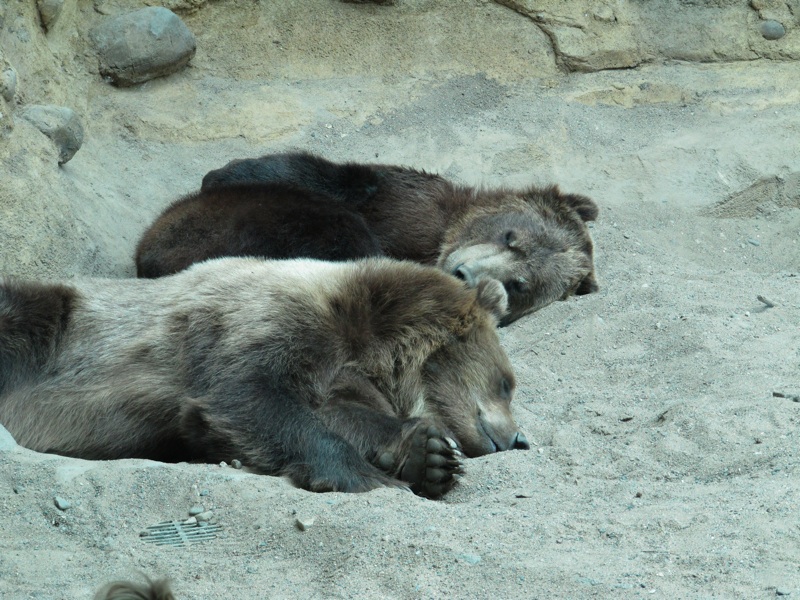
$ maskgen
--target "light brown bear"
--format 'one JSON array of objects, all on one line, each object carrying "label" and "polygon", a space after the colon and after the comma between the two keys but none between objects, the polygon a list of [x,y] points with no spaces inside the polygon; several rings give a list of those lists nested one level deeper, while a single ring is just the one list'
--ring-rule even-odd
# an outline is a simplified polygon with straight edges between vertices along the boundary
[{"label": "light brown bear", "polygon": [[307,490],[361,492],[380,486],[405,486],[422,495],[435,498],[448,491],[462,468],[461,458],[529,446],[510,413],[516,380],[495,328],[507,308],[505,291],[496,280],[485,280],[472,288],[434,268],[380,258],[337,264],[312,260],[278,261],[230,258],[204,262],[176,275],[155,280],[79,280],[56,284],[0,279],[0,421],[22,446],[39,451],[90,459],[145,458],[170,461],[193,460],[215,462],[238,459],[259,473],[286,476]]},{"label": "light brown bear", "polygon": [[509,311],[500,322],[502,326],[558,300],[598,290],[593,263],[593,244],[586,222],[594,220],[599,212],[595,203],[584,196],[561,193],[556,187],[513,189],[480,189],[451,183],[440,176],[413,169],[389,165],[349,163],[337,164],[310,153],[273,154],[254,159],[236,160],[204,176],[201,191],[178,200],[163,213],[141,238],[135,255],[139,277],[157,277],[179,271],[192,263],[219,256],[306,257],[333,261],[380,255],[435,265],[474,286],[483,277],[492,277],[505,285],[509,300]]}]

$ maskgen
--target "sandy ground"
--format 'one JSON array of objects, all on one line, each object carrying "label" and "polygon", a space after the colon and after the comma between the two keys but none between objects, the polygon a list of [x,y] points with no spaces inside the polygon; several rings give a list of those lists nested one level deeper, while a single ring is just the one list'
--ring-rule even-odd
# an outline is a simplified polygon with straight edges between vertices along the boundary
[{"label": "sandy ground", "polygon": [[[518,14],[496,5],[474,2],[457,19],[453,12],[335,5],[316,1],[317,23],[302,30],[273,5],[212,3],[183,18],[198,37],[198,53],[188,70],[129,90],[112,89],[81,63],[63,77],[64,97],[83,111],[88,138],[74,159],[59,170],[47,146],[19,122],[12,138],[44,156],[30,175],[30,192],[5,192],[4,208],[29,201],[46,234],[34,243],[7,239],[0,244],[5,271],[30,275],[132,275],[132,250],[143,229],[168,202],[198,187],[204,173],[234,158],[298,147],[319,152],[330,158],[401,163],[434,171],[467,183],[491,185],[558,184],[596,199],[602,215],[593,228],[601,293],[557,303],[500,331],[519,381],[513,412],[534,448],[468,460],[464,479],[445,500],[434,502],[387,489],[361,495],[311,494],[282,480],[215,465],[170,465],[138,460],[91,462],[34,453],[0,441],[0,598],[87,599],[103,581],[145,574],[171,577],[178,598],[764,598],[800,596],[800,404],[790,398],[800,393],[800,73],[797,63],[655,64],[631,70],[560,74]],[[189,547],[154,546],[138,535],[151,524],[184,518],[195,504],[213,510],[219,536]],[[465,25],[480,17],[496,24],[495,37],[485,39]],[[393,26],[424,16],[426,32],[399,36]],[[50,89],[41,82],[27,84],[30,102]],[[0,167],[20,178],[19,163],[8,158]],[[72,504],[63,512],[54,505],[55,495]],[[493,50],[501,41],[521,53]],[[296,519],[314,522],[301,532]]]}]

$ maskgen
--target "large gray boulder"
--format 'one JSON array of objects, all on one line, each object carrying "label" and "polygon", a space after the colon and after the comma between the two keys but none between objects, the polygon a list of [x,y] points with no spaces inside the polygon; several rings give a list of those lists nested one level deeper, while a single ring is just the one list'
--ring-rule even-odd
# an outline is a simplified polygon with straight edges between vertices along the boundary
[{"label": "large gray boulder", "polygon": [[195,54],[196,42],[193,34],[176,14],[164,7],[147,7],[137,11],[112,18],[91,31],[90,37],[98,53],[101,74],[119,86],[130,86],[173,73],[184,67]]}]

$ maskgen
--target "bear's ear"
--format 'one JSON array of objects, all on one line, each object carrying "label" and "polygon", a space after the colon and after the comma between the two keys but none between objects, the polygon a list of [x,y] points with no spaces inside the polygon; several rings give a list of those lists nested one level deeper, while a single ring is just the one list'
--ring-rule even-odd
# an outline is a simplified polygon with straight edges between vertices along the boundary
[{"label": "bear's ear", "polygon": [[479,306],[491,313],[498,322],[508,313],[508,295],[502,283],[495,279],[486,277],[480,279],[476,287],[477,291],[477,302]]},{"label": "bear's ear", "polygon": [[584,222],[596,220],[599,213],[599,209],[596,203],[588,197],[576,194],[563,194],[559,193],[560,200],[567,206],[576,211]]},{"label": "bear's ear", "polygon": [[590,272],[580,283],[575,292],[576,295],[585,295],[593,293],[599,291],[599,285],[596,279],[594,272]]}]

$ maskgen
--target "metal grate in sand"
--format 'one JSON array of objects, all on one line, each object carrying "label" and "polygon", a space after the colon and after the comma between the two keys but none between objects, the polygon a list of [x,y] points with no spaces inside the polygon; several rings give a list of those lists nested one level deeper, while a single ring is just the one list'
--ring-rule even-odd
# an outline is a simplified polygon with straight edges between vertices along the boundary
[{"label": "metal grate in sand", "polygon": [[186,523],[175,521],[166,521],[156,525],[148,526],[146,530],[141,532],[140,536],[145,542],[160,545],[170,545],[178,547],[185,547],[194,544],[205,542],[215,538],[221,526],[217,524]]}]

